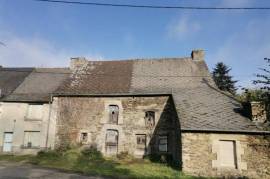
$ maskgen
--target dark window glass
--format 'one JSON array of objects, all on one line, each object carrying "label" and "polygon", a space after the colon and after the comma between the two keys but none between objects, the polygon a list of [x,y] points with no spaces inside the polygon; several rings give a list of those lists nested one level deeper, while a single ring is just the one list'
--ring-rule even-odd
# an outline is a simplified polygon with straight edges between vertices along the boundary
[{"label": "dark window glass", "polygon": [[145,122],[147,127],[154,127],[155,125],[155,112],[151,111],[146,111],[145,114]]},{"label": "dark window glass", "polygon": [[167,145],[168,147],[168,137],[166,136],[159,136],[159,146],[158,147],[160,152],[167,152],[168,150]]},{"label": "dark window glass", "polygon": [[136,135],[137,141],[137,148],[143,148],[141,147],[145,148],[146,144],[146,135],[144,134],[138,134]]},{"label": "dark window glass", "polygon": [[81,133],[81,141],[82,143],[86,143],[88,140],[88,134],[86,133]]},{"label": "dark window glass", "polygon": [[110,105],[109,108],[109,123],[113,124],[117,124],[118,122],[119,108],[117,105]]}]

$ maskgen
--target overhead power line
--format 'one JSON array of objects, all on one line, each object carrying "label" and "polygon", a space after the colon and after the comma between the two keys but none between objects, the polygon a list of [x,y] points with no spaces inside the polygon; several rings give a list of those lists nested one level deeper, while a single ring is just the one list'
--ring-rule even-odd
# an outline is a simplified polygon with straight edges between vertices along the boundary
[{"label": "overhead power line", "polygon": [[46,2],[52,3],[71,4],[81,5],[100,6],[121,7],[132,8],[140,8],[159,9],[175,9],[194,10],[270,10],[270,7],[208,7],[190,6],[168,6],[150,5],[143,5],[127,4],[123,4],[105,3],[91,2],[75,1],[57,0],[35,0],[33,1]]}]

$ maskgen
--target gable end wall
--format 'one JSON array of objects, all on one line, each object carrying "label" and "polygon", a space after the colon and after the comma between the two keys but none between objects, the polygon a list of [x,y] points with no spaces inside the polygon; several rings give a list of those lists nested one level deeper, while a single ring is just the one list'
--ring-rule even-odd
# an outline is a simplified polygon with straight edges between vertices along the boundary
[{"label": "gable end wall", "polygon": [[[190,174],[194,175],[207,176],[245,176],[251,178],[270,178],[270,136],[255,135],[241,134],[226,134],[188,133],[184,132],[186,133],[182,133],[182,139],[183,171]],[[219,146],[217,142],[221,140],[235,141],[236,157],[237,169],[231,169],[220,167],[218,159]]]}]

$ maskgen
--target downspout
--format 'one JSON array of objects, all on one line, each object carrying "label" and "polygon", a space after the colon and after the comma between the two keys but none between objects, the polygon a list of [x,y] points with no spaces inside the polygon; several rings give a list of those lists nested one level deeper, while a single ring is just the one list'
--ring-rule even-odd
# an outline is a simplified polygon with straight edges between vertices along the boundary
[{"label": "downspout", "polygon": [[52,104],[53,98],[52,94],[50,94],[49,109],[48,121],[47,126],[47,131],[46,140],[46,144],[45,145],[47,151],[48,149],[48,145],[49,135],[49,131],[51,118]]}]

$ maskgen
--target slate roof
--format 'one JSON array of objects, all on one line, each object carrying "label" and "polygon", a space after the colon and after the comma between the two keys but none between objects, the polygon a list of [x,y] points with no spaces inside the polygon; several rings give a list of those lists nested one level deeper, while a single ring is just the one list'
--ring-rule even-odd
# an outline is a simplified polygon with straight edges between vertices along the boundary
[{"label": "slate roof", "polygon": [[23,81],[33,70],[33,68],[4,68],[0,67],[0,86],[1,92],[0,101],[13,92]]},{"label": "slate roof", "polygon": [[96,62],[90,62],[75,71],[67,81],[59,88],[58,92],[70,93],[75,94],[73,93],[80,94],[105,94],[128,93],[130,88],[131,82],[133,62],[131,61],[118,61],[120,62],[112,61],[104,61],[100,62],[98,61]]},{"label": "slate roof", "polygon": [[168,94],[172,95],[180,122],[183,131],[219,131],[242,132],[263,132],[263,130],[255,125],[247,118],[243,116],[238,112],[241,106],[237,101],[217,89],[209,73],[206,63],[202,60],[195,60],[189,57],[184,58],[143,59],[116,61],[87,61],[73,72],[73,74],[59,88],[55,93],[59,95],[82,95],[86,94],[91,95],[143,95],[158,94],[163,95]]},{"label": "slate roof", "polygon": [[[23,81],[20,81],[20,83],[13,92],[6,96],[3,100],[6,101],[18,101],[39,102],[45,102],[50,101],[50,94],[54,92],[67,78],[70,74],[70,72],[68,68],[34,68],[31,73],[28,73],[28,75],[24,77]],[[21,78],[21,76],[17,75]]]}]

